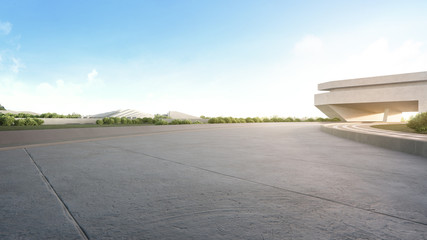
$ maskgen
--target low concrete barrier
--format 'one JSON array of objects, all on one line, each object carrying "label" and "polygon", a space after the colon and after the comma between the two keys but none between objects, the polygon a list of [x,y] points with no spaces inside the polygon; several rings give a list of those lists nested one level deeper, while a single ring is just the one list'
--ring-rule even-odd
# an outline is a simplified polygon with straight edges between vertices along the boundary
[{"label": "low concrete barrier", "polygon": [[43,125],[55,125],[74,124],[96,124],[96,120],[100,119],[102,118],[40,118],[44,121]]},{"label": "low concrete barrier", "polygon": [[352,140],[359,142],[368,144],[393,150],[421,156],[427,157],[427,142],[425,141],[411,139],[392,137],[385,136],[359,132],[355,132],[337,128],[333,128],[322,125],[321,127],[321,131],[331,134],[335,136]]}]

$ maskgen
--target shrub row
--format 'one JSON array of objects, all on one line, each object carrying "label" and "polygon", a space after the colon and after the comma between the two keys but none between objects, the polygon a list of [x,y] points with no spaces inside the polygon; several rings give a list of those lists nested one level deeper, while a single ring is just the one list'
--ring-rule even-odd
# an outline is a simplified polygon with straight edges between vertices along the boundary
[{"label": "shrub row", "polygon": [[151,118],[145,118],[129,119],[125,117],[120,118],[118,117],[106,117],[101,120],[97,120],[96,123],[96,124],[100,125],[107,124],[145,124],[151,124],[155,123],[153,119]]},{"label": "shrub row", "polygon": [[44,113],[39,115],[35,115],[24,113],[20,113],[16,114],[15,114],[8,113],[3,115],[6,115],[17,118],[81,118],[81,115],[79,114],[73,114],[63,115],[55,113]]},{"label": "shrub row", "polygon": [[41,119],[35,118],[25,118],[15,119],[14,117],[6,115],[1,115],[0,118],[0,125],[3,126],[36,126],[41,125],[45,122]]},{"label": "shrub row", "polygon": [[51,113],[47,112],[49,113],[44,113],[39,115],[38,117],[43,118],[80,118],[83,117],[79,114],[74,114],[76,113],[65,115],[63,115],[55,113]]},{"label": "shrub row", "polygon": [[315,118],[317,119],[311,118],[304,119],[296,118],[290,118],[292,117],[284,118],[275,117],[271,118],[261,118],[257,117],[253,118],[247,117],[249,118],[244,118],[222,117],[216,117],[214,118],[210,118],[208,122],[209,123],[250,123],[271,122],[326,122],[341,121],[340,119],[336,118],[331,119],[329,118]]},{"label": "shrub row", "polygon": [[193,121],[187,119],[181,120],[179,119],[175,119],[173,120],[168,124],[170,125],[174,125],[189,124],[202,124],[202,122],[198,121],[191,122]]},{"label": "shrub row", "polygon": [[425,113],[420,113],[418,114],[407,123],[407,126],[410,128],[414,129],[416,132],[421,133],[427,133],[427,112],[423,112]]}]

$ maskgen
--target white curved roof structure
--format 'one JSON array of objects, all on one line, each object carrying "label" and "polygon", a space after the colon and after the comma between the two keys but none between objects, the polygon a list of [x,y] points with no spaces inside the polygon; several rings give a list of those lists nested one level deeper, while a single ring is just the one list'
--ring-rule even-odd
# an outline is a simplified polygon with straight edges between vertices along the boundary
[{"label": "white curved roof structure", "polygon": [[402,112],[427,112],[427,72],[416,72],[403,74],[363,78],[328,82],[319,84],[318,90],[328,92],[315,95],[315,106],[329,117],[334,118],[336,117],[346,121],[371,121],[400,122],[401,118]]},{"label": "white curved roof structure", "polygon": [[168,116],[169,117],[172,119],[183,119],[194,120],[201,119],[201,118],[187,114],[175,111],[169,111]]},{"label": "white curved roof structure", "polygon": [[128,109],[124,110],[119,110],[92,115],[89,117],[94,118],[114,117],[124,117],[132,119],[139,118],[145,118],[143,117],[153,118],[154,116],[154,115],[146,113],[141,112],[136,110]]}]

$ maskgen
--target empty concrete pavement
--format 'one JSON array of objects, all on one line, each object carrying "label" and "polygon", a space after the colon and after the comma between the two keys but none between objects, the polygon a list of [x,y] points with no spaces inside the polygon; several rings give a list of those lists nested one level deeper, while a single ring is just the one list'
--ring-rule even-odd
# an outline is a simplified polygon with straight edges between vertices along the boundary
[{"label": "empty concrete pavement", "polygon": [[3,143],[0,153],[1,175],[1,193],[0,204],[2,208],[0,234],[1,239],[31,238],[148,239],[421,239],[427,238],[427,159],[342,139],[323,133],[318,123],[264,123],[264,124],[169,126],[129,128],[120,128],[109,133],[74,133],[74,137],[52,139],[46,143],[31,141],[21,146]]}]

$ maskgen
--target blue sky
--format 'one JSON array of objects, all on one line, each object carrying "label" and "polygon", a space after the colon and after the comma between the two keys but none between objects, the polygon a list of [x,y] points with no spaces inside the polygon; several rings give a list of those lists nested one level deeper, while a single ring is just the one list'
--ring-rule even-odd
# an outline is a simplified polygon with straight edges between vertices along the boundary
[{"label": "blue sky", "polygon": [[92,114],[107,111],[130,108],[150,113],[167,113],[170,109],[195,115],[244,117],[249,116],[324,116],[313,104],[313,96],[317,91],[317,84],[326,81],[410,72],[427,71],[427,1],[236,1],[156,1],[1,1],[0,14],[0,103],[9,109],[47,112]]}]

